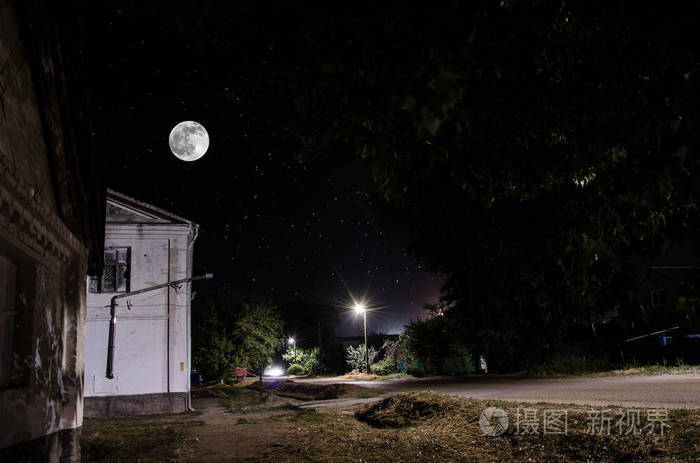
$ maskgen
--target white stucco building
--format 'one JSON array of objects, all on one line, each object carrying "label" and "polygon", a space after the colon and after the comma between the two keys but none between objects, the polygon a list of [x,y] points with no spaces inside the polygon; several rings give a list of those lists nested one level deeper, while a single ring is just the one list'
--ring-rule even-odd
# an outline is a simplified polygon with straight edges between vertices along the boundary
[{"label": "white stucco building", "polygon": [[198,231],[198,225],[166,211],[108,189],[105,234],[105,265],[103,275],[88,282],[85,357],[85,416],[111,416],[162,413],[185,411],[190,406],[190,319],[191,283],[165,288],[117,299],[112,379],[106,378],[110,319],[110,302],[113,296],[191,277],[193,261],[193,247]]}]

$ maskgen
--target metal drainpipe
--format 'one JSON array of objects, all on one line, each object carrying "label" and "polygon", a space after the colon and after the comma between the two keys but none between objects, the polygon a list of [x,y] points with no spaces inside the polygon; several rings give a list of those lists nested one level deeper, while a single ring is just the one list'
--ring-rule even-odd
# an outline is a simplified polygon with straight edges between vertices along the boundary
[{"label": "metal drainpipe", "polygon": [[111,297],[110,306],[110,320],[108,340],[107,366],[106,371],[106,377],[113,380],[113,358],[115,346],[115,330],[117,321],[116,318],[116,300],[117,296]]},{"label": "metal drainpipe", "polygon": [[110,312],[111,318],[109,327],[106,377],[110,379],[114,378],[113,364],[114,360],[114,351],[116,346],[115,335],[117,319],[116,308],[116,300],[159,289],[166,287],[173,287],[177,285],[203,279],[213,279],[213,273],[207,273],[204,275],[186,278],[150,287],[144,288],[140,290],[119,294],[112,297],[110,303]]},{"label": "metal drainpipe", "polygon": [[[170,324],[170,286],[167,289],[167,297],[166,301],[167,305],[166,310],[167,310],[166,325],[166,361],[167,383],[167,392],[170,393]],[[170,283],[171,261],[171,242],[168,238],[167,273],[167,282]]]},{"label": "metal drainpipe", "polygon": [[[191,321],[191,317],[187,316],[187,322],[188,344],[187,348],[188,354],[188,364],[190,375],[187,379],[188,384],[187,407],[189,411],[194,412],[195,410],[192,405],[191,392]],[[189,263],[188,265],[190,273],[192,272],[193,262],[193,253],[194,243],[198,237],[199,229],[199,224],[193,224],[193,237],[189,245],[188,255]],[[191,304],[192,298],[190,294],[188,302],[190,306],[190,314],[191,312]]]}]

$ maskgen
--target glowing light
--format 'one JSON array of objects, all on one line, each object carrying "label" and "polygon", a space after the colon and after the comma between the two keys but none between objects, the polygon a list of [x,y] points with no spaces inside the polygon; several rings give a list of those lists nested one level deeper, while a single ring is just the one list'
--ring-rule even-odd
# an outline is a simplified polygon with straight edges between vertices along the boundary
[{"label": "glowing light", "polygon": [[354,309],[357,313],[361,313],[365,311],[365,306],[361,303],[355,303],[354,308]]},{"label": "glowing light", "polygon": [[276,377],[284,375],[284,370],[281,368],[277,366],[267,366],[264,371],[264,375],[267,376]]}]

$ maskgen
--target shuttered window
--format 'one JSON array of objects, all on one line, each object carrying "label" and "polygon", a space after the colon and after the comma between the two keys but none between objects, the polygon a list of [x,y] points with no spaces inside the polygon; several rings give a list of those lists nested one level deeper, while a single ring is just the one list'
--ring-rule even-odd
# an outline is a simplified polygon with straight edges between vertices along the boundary
[{"label": "shuttered window", "polygon": [[106,293],[129,292],[130,248],[105,248],[104,260],[105,264],[101,282],[101,292]]}]

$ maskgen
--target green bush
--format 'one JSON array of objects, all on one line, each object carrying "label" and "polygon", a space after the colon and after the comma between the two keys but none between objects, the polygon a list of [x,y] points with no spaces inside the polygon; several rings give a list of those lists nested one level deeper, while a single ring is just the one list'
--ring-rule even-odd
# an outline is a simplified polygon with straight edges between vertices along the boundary
[{"label": "green bush", "polygon": [[[297,375],[320,374],[324,372],[324,367],[321,361],[321,354],[319,348],[307,349],[298,348],[295,350],[290,346],[283,355],[284,360],[290,363],[290,367],[287,371],[291,374]],[[300,368],[299,373],[291,373],[290,368],[295,365]]]},{"label": "green bush", "polygon": [[296,363],[292,363],[287,370],[288,375],[303,375],[307,374],[305,368],[300,364]]},{"label": "green bush", "polygon": [[403,364],[403,368],[405,371],[406,358],[405,354],[402,350],[400,340],[385,339],[385,340],[380,350],[384,354],[382,359],[370,368],[372,372],[378,375],[388,375],[401,372],[399,370],[399,364]]},{"label": "green bush", "polygon": [[[365,345],[361,343],[358,347],[348,346],[346,353],[346,361],[352,370],[365,371]],[[375,361],[378,354],[377,350],[370,346],[367,352],[370,368]]]},{"label": "green bush", "polygon": [[372,373],[378,375],[387,375],[397,373],[397,364],[393,356],[389,355],[385,355],[383,359],[374,364],[370,368]]},{"label": "green bush", "polygon": [[301,348],[296,348],[288,347],[286,351],[282,356],[285,361],[291,364],[297,364],[302,366],[307,362],[310,352],[309,350]]}]

